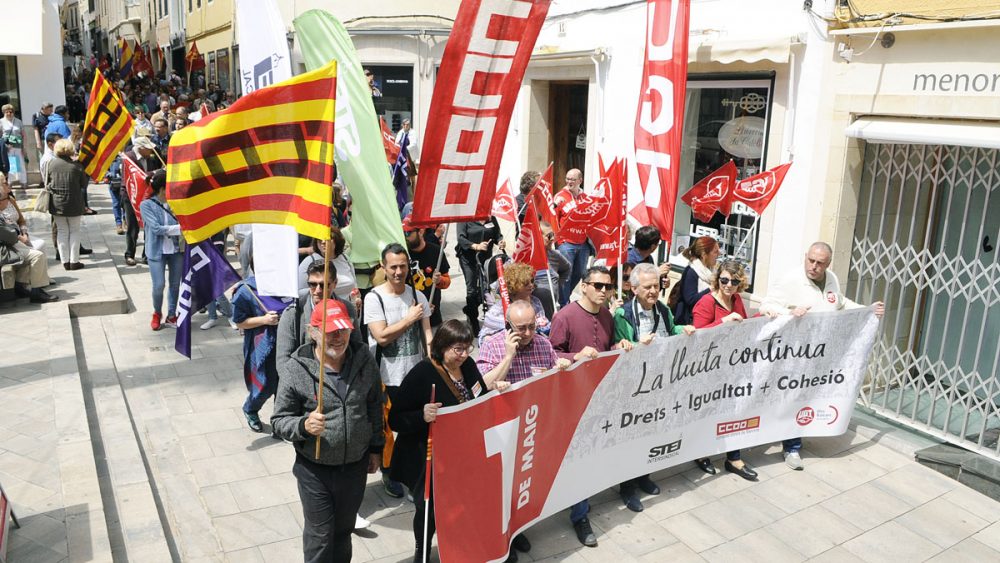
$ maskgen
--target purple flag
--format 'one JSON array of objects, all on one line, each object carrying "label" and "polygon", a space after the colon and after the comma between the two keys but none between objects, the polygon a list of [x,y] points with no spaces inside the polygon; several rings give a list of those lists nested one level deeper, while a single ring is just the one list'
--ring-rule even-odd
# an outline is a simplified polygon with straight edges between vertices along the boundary
[{"label": "purple flag", "polygon": [[408,133],[403,135],[400,144],[400,150],[396,161],[391,170],[393,178],[393,183],[397,193],[397,203],[400,212],[409,200],[409,194],[410,182],[407,175],[409,154],[408,149],[409,142]]},{"label": "purple flag", "polygon": [[206,240],[199,243],[187,246],[184,262],[184,273],[179,292],[177,330],[175,349],[186,357],[191,358],[191,313],[206,306],[221,295],[230,287],[242,279],[232,267],[211,240]]}]

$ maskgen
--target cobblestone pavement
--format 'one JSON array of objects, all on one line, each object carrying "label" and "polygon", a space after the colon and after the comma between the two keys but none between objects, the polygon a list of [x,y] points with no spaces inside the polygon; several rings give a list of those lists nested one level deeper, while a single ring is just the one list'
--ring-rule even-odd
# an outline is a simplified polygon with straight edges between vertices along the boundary
[{"label": "cobblestone pavement", "polygon": [[[224,322],[211,330],[199,331],[204,315],[195,315],[191,361],[173,351],[174,330],[150,331],[150,279],[145,267],[125,267],[122,237],[115,235],[104,186],[91,186],[91,201],[101,214],[84,219],[87,242],[96,249],[84,270],[68,273],[50,259],[59,302],[42,306],[0,304],[0,333],[6,343],[0,361],[0,478],[23,527],[13,531],[8,556],[13,563],[75,561],[184,561],[283,562],[300,560],[302,516],[292,469],[292,446],[248,430],[240,410],[245,394],[241,368],[241,336]],[[805,471],[791,471],[782,463],[778,446],[752,448],[744,456],[761,474],[758,484],[727,474],[708,477],[689,464],[654,474],[663,492],[644,499],[645,512],[627,512],[613,490],[593,496],[591,519],[600,543],[596,549],[579,545],[563,512],[527,530],[534,548],[521,561],[1000,561],[1000,504],[915,462],[905,445],[889,447],[885,435],[856,420],[855,429],[839,438],[805,439]],[[373,526],[354,536],[354,561],[405,561],[412,557],[412,504],[386,496],[376,475],[370,477],[361,513]],[[445,292],[444,316],[459,316],[465,287],[455,262],[453,287]],[[46,219],[37,217],[31,228],[48,239]],[[270,402],[261,417],[269,419]]]}]

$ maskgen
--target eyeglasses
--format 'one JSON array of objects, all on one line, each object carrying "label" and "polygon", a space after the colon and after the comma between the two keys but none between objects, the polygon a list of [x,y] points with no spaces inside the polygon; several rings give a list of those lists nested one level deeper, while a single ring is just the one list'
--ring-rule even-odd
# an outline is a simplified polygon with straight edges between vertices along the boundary
[{"label": "eyeglasses", "polygon": [[465,355],[471,354],[473,347],[470,345],[454,345],[450,349],[453,353],[460,356]]},{"label": "eyeglasses", "polygon": [[743,281],[737,278],[732,278],[720,277],[718,280],[721,285],[728,285],[737,286]]},{"label": "eyeglasses", "polygon": [[309,281],[311,282],[307,282],[308,287],[311,289],[322,287],[324,282],[313,282]]},{"label": "eyeglasses", "polygon": [[534,332],[537,327],[537,323],[532,323],[518,326],[511,324],[511,328],[516,332],[523,333]]},{"label": "eyeglasses", "polygon": [[591,282],[584,282],[592,287],[598,291],[602,291],[611,290],[615,287],[613,283]]}]

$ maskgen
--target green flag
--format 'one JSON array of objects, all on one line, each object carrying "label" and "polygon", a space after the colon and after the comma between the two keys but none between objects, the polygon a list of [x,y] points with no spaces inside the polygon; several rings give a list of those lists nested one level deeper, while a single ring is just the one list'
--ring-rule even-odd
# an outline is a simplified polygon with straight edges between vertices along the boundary
[{"label": "green flag", "polygon": [[293,21],[300,48],[308,70],[319,68],[335,58],[338,62],[336,119],[335,124],[335,161],[352,199],[352,221],[343,234],[351,246],[350,258],[352,263],[370,265],[380,261],[382,249],[389,243],[396,242],[406,246],[396,202],[395,191],[386,161],[380,126],[375,111],[369,86],[352,42],[343,24],[326,11],[315,9],[304,13]]}]

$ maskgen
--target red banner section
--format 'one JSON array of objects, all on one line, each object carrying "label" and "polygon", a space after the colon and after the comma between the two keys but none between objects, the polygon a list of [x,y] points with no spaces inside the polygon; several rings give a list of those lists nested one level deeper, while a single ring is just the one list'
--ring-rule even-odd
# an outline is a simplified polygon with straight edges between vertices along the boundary
[{"label": "red banner section", "polygon": [[635,130],[635,151],[640,183],[651,222],[659,229],[662,241],[670,241],[672,237],[680,164],[687,71],[690,0],[647,0],[647,15],[646,47]]},{"label": "red banner section", "polygon": [[390,166],[396,165],[399,155],[400,149],[399,145],[396,144],[394,135],[383,118],[379,117],[382,138],[387,160]]},{"label": "red banner section", "polygon": [[130,202],[134,210],[138,225],[142,228],[143,224],[140,207],[142,201],[151,195],[151,189],[149,185],[146,181],[146,172],[135,162],[126,156],[122,156],[122,174],[123,186]]},{"label": "red banner section", "polygon": [[549,223],[554,232],[558,234],[560,227],[559,221],[555,211],[555,206],[552,189],[552,164],[550,164],[530,191],[528,196],[534,203],[535,212],[540,215],[541,219]]},{"label": "red banner section", "polygon": [[626,223],[627,211],[627,162],[623,159],[616,159],[599,183],[608,194],[609,204],[608,211],[604,216],[603,220],[596,221],[591,230],[591,237],[597,248],[596,259],[603,259],[608,268],[625,262],[628,243],[628,231]]},{"label": "red banner section", "polygon": [[463,0],[446,47],[432,100],[421,158],[421,176],[415,191],[411,221],[414,226],[431,227],[444,222],[483,220],[489,217],[512,110],[535,42],[550,5],[550,0]]},{"label": "red banner section", "polygon": [[540,228],[538,216],[533,199],[529,199],[528,206],[512,258],[516,262],[529,264],[537,271],[545,271],[548,267],[548,257],[543,234]]}]

